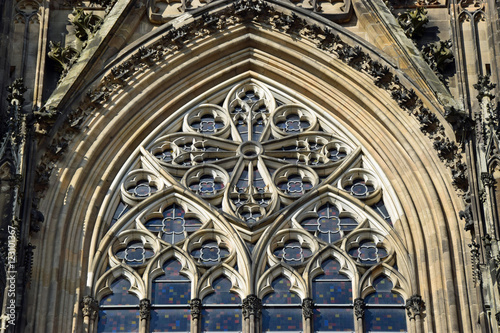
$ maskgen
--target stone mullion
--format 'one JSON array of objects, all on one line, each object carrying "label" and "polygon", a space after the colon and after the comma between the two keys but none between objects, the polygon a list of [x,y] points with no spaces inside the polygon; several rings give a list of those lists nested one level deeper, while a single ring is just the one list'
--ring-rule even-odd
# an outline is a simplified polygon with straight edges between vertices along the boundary
[{"label": "stone mullion", "polygon": [[354,312],[356,320],[355,323],[355,332],[358,333],[363,333],[364,331],[364,319],[365,307],[366,305],[363,298],[356,298],[354,301]]},{"label": "stone mullion", "polygon": [[84,296],[81,304],[83,317],[84,327],[84,333],[92,333],[96,332],[96,329],[98,313],[99,308],[97,300],[90,296]]},{"label": "stone mullion", "polygon": [[196,333],[200,332],[200,327],[201,327],[200,323],[201,315],[201,299],[197,298],[191,300],[190,304],[191,310],[191,328],[190,332],[192,333]]}]

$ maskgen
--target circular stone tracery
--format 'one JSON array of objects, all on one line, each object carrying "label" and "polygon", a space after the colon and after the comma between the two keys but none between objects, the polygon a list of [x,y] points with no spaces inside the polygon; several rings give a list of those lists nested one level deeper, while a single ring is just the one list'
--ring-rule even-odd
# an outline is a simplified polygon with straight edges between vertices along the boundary
[{"label": "circular stone tracery", "polygon": [[322,123],[310,109],[297,103],[278,102],[266,87],[250,80],[233,88],[227,95],[222,105],[210,104],[203,104],[188,112],[184,119],[183,133],[166,134],[152,144],[149,150],[169,173],[175,176],[182,176],[182,181],[185,186],[211,204],[240,219],[248,225],[253,225],[280,209],[283,204],[287,205],[309,192],[320,183],[320,178],[332,174],[340,164],[353,150],[350,146],[334,135],[330,125],[325,125],[328,133],[323,132]]}]

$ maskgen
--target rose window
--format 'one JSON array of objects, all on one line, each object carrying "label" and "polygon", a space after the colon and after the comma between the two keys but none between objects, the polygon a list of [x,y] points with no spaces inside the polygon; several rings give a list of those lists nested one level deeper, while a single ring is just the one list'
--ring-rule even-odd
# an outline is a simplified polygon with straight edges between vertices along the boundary
[{"label": "rose window", "polygon": [[140,265],[145,264],[146,260],[154,256],[154,251],[145,247],[143,243],[138,241],[134,241],[129,243],[126,247],[117,251],[115,255],[118,259],[123,260],[130,265]]},{"label": "rose window", "polygon": [[387,250],[377,245],[374,241],[368,240],[364,240],[360,242],[359,241],[359,245],[355,246],[348,251],[351,256],[356,259],[358,263],[369,265],[373,265],[378,263],[379,261],[388,256]]},{"label": "rose window", "polygon": [[[161,133],[147,148],[160,164],[163,169],[178,179],[182,177],[181,183],[206,201],[248,225],[259,223],[282,208],[310,192],[325,179],[336,171],[340,165],[339,161],[346,159],[353,151],[352,147],[342,139],[328,123],[318,118],[314,112],[305,106],[285,99],[279,100],[264,86],[250,80],[233,88],[221,104],[203,104],[192,109],[184,117],[181,133]],[[324,226],[317,232],[334,241],[336,230],[326,231]],[[345,183],[355,194],[361,193],[361,183]],[[372,191],[371,182],[365,182],[367,194]],[[345,233],[347,224],[342,220],[340,227]]]}]

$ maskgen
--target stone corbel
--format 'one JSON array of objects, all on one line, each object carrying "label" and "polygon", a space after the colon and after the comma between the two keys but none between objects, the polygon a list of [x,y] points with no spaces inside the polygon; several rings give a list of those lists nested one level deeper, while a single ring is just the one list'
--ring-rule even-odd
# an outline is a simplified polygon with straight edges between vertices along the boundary
[{"label": "stone corbel", "polygon": [[262,302],[257,296],[252,294],[248,296],[243,300],[242,305],[242,312],[245,319],[248,318],[253,315],[257,318],[261,318],[262,308]]},{"label": "stone corbel", "polygon": [[420,317],[425,308],[425,304],[420,295],[412,295],[407,301],[406,299],[406,303],[405,307],[407,311],[407,314],[410,320],[415,320],[417,316]]}]

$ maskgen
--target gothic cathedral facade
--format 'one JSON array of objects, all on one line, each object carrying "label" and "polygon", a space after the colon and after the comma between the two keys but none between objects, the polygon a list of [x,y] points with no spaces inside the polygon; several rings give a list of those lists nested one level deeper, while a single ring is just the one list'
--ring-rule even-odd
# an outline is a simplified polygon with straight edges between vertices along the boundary
[{"label": "gothic cathedral facade", "polygon": [[258,333],[327,332],[500,333],[500,88],[500,3],[490,0],[2,0],[0,31],[0,333],[228,332]]}]

